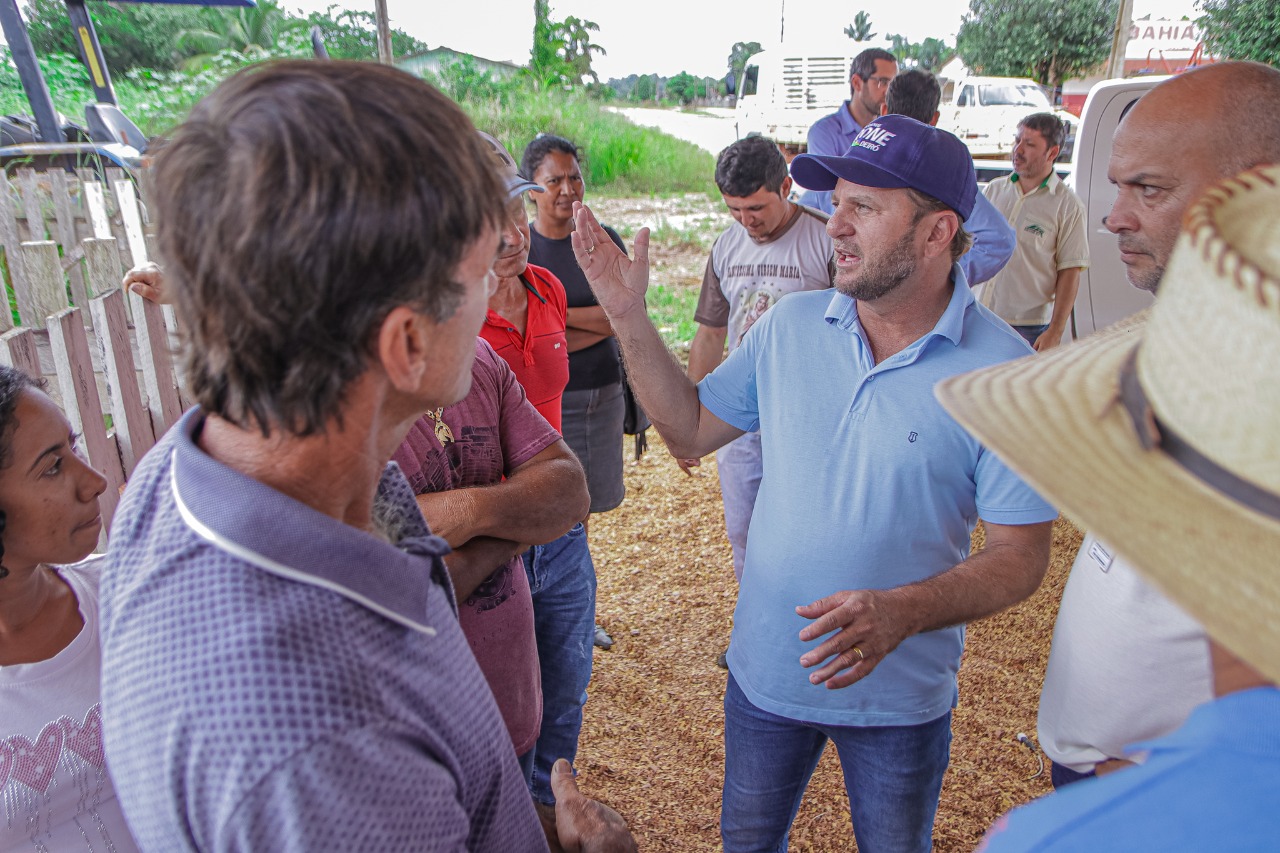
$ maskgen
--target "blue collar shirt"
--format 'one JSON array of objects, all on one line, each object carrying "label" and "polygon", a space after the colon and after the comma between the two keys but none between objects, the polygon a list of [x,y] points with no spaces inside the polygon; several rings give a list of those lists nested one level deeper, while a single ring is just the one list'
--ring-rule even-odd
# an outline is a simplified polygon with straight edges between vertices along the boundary
[{"label": "blue collar shirt", "polygon": [[955,284],[949,304],[933,329],[905,349],[876,365],[858,317],[856,300],[838,292],[822,291],[786,295],[752,327],[739,347],[699,385],[700,400],[715,416],[740,429],[761,432],[763,476],[748,535],[745,563],[728,660],[736,680],[755,706],[783,717],[833,725],[914,725],[934,720],[953,706],[964,633],[962,625],[909,637],[860,682],[838,691],[811,684],[798,658],[818,642],[802,643],[797,635],[808,623],[794,609],[841,590],[894,588],[940,574],[966,559],[977,518],[1008,526],[1052,521],[1057,512],[951,418],[934,399],[933,388],[940,379],[1028,354],[1031,348],[1001,320],[976,303],[959,267],[952,267]]}]

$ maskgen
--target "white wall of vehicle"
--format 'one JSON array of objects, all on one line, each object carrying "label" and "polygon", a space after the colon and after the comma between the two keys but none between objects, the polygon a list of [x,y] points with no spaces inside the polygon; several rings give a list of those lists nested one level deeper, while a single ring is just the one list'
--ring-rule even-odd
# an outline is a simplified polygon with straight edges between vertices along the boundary
[{"label": "white wall of vehicle", "polygon": [[1073,314],[1075,336],[1082,337],[1144,309],[1152,303],[1153,296],[1132,286],[1127,279],[1115,236],[1102,224],[1117,197],[1116,188],[1108,181],[1108,168],[1115,131],[1130,105],[1166,77],[1148,77],[1136,79],[1103,81],[1093,88],[1088,96],[1077,131],[1071,174],[1067,181],[1085,203],[1091,265],[1083,272]]}]

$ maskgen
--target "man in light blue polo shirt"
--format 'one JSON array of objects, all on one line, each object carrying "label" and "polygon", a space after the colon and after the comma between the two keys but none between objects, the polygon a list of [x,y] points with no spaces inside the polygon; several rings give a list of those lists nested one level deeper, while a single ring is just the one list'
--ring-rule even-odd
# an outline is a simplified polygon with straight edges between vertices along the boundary
[{"label": "man in light blue polo shirt", "polygon": [[[788,829],[825,743],[831,738],[840,752],[859,850],[927,851],[950,744],[950,710],[955,704],[964,623],[1002,610],[1035,591],[1047,566],[1053,510],[945,413],[931,396],[934,383],[947,376],[1025,355],[1031,350],[1008,326],[975,302],[955,261],[968,246],[961,222],[971,213],[976,192],[971,157],[956,137],[904,116],[890,115],[866,126],[844,157],[801,155],[791,165],[809,186],[832,188],[835,208],[827,230],[833,240],[837,291],[788,294],[758,322],[721,366],[695,387],[685,379],[644,312],[648,234],[637,235],[634,262],[617,252],[585,207],[578,214],[574,250],[618,336],[638,395],[674,456],[701,456],[748,430],[760,429],[764,475],[748,537],[747,556],[728,658],[730,674],[726,695],[726,772],[721,828],[725,851],[785,849]],[[970,556],[970,535],[979,517],[986,523],[986,548]]]}]

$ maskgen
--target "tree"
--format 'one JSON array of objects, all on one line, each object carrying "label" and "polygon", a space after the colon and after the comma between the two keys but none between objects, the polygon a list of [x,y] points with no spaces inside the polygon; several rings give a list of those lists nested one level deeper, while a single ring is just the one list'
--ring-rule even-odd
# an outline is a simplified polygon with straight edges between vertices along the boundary
[{"label": "tree", "polygon": [[733,76],[739,97],[745,93],[742,88],[745,82],[745,68],[750,57],[762,50],[761,43],[754,41],[748,42],[738,41],[733,44],[728,60],[729,73]]},{"label": "tree", "polygon": [[176,43],[178,51],[187,57],[183,63],[189,67],[201,67],[213,55],[230,49],[251,57],[264,57],[276,43],[278,37],[284,30],[302,25],[301,19],[290,17],[279,7],[277,0],[259,0],[257,6],[232,10],[208,8],[201,10],[202,26],[179,32]]},{"label": "tree", "polygon": [[908,65],[913,64],[922,70],[937,71],[955,56],[955,49],[940,39],[929,37],[920,43],[912,43],[906,37],[899,34],[888,35],[891,46],[891,51],[897,58],[901,64]]},{"label": "tree", "polygon": [[706,98],[706,88],[704,78],[695,77],[683,71],[667,80],[665,93],[667,99],[678,101],[683,105],[688,105],[698,98]]},{"label": "tree", "polygon": [[875,33],[871,31],[871,23],[869,14],[864,11],[859,11],[855,16],[853,24],[845,27],[843,32],[850,38],[857,42],[867,41],[875,37]]},{"label": "tree", "polygon": [[530,71],[539,85],[581,85],[587,77],[598,84],[598,76],[591,67],[592,54],[604,54],[606,50],[591,40],[591,34],[599,31],[599,26],[594,22],[570,16],[563,21],[551,19],[548,0],[535,0],[534,39],[531,52]]},{"label": "tree", "polygon": [[589,76],[594,83],[599,83],[598,76],[591,66],[592,54],[606,55],[605,49],[591,41],[591,33],[599,32],[599,26],[594,22],[581,19],[575,16],[568,16],[557,28],[561,44],[559,50],[564,63],[570,68],[574,83],[580,83]]},{"label": "tree", "polygon": [[1084,75],[1105,61],[1109,53],[1119,0],[971,0],[969,13],[965,15],[957,36],[957,50],[967,66],[980,73],[1001,76],[1027,76],[1055,88],[1061,80]]},{"label": "tree", "polygon": [[[308,26],[318,27],[330,57],[337,59],[376,60],[378,56],[375,14],[371,11],[344,9],[336,5],[330,5],[324,13],[314,12],[306,18]],[[428,48],[426,44],[399,29],[392,29],[392,51],[395,56],[403,56],[424,51]]]},{"label": "tree", "polygon": [[641,75],[636,81],[634,88],[631,91],[631,100],[640,101],[651,101],[655,99],[657,90],[657,83],[655,75]]},{"label": "tree", "polygon": [[[90,5],[90,13],[110,72],[115,76],[136,67],[170,70],[176,68],[175,32],[200,25],[200,10],[173,6],[152,6],[136,4],[109,5],[104,3],[95,3]],[[44,56],[60,53],[76,56],[80,53],[63,0],[29,0],[24,9],[30,38],[37,53]]]},{"label": "tree", "polygon": [[1280,6],[1273,0],[1201,0],[1200,6],[1204,16],[1197,22],[1203,32],[1206,46],[1215,53],[1225,58],[1240,60],[1252,60],[1280,67]]}]

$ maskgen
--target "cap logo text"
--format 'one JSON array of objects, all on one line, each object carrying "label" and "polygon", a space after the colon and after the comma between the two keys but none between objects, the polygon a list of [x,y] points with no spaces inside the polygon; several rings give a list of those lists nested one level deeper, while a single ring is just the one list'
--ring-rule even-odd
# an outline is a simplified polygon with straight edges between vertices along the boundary
[{"label": "cap logo text", "polygon": [[872,151],[877,151],[897,135],[876,125],[871,125],[861,131],[856,138],[853,144],[854,147],[862,147]]}]

